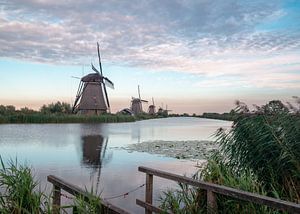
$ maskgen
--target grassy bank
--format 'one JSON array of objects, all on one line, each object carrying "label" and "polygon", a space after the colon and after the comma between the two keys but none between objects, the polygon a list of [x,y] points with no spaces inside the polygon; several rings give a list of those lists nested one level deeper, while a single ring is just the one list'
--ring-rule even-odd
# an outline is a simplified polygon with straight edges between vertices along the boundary
[{"label": "grassy bank", "polygon": [[[52,198],[52,194],[46,194],[41,188],[39,183],[35,180],[31,170],[28,166],[23,165],[19,165],[17,161],[9,161],[6,165],[2,160],[0,155],[0,190],[1,188],[0,197],[0,214],[9,214],[13,213],[20,214],[27,214],[31,213],[38,214],[49,214],[54,213],[51,204]],[[101,201],[97,194],[91,191],[92,192],[87,192],[88,200],[82,199],[84,198],[76,197],[70,205],[60,206],[60,213],[69,213],[70,208],[76,208],[78,213],[103,213],[99,205]]]},{"label": "grassy bank", "polygon": [[108,114],[96,116],[85,116],[81,115],[65,114],[13,114],[15,115],[0,116],[0,124],[9,123],[111,123],[128,122],[132,122],[136,121],[136,118],[132,116],[122,115],[118,115]]},{"label": "grassy bank", "polygon": [[[210,157],[204,170],[198,172],[193,178],[239,189],[293,202],[300,203],[300,107],[290,106],[284,106],[278,102],[267,106],[259,107],[254,112],[250,112],[246,105],[238,105],[236,113],[242,115],[234,121],[233,128],[229,131],[219,130],[216,135],[220,150],[215,153]],[[179,184],[179,190],[172,190],[165,192],[162,198],[162,208],[166,210],[170,210],[174,213],[206,213],[206,192],[200,189],[195,188]],[[218,195],[217,199],[218,207],[224,213],[283,213],[263,206],[232,199],[228,197]]]}]

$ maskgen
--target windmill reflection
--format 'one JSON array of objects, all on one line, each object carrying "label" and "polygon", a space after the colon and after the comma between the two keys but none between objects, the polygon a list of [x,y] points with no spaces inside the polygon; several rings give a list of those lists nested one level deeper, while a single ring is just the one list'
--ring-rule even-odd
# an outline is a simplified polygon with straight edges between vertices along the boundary
[{"label": "windmill reflection", "polygon": [[86,136],[82,136],[82,164],[89,168],[90,168],[94,169],[92,173],[93,176],[97,171],[97,186],[100,179],[102,165],[104,162],[108,162],[112,157],[112,154],[108,155],[106,155],[106,151],[108,142],[108,138],[104,138],[103,136],[99,135],[90,135]]},{"label": "windmill reflection", "polygon": [[82,158],[82,162],[83,164],[89,166],[87,167],[97,168],[101,167],[102,163],[102,159],[104,158],[108,139],[104,139],[101,135],[93,135],[89,136],[83,136],[82,139],[82,153],[83,157]]}]

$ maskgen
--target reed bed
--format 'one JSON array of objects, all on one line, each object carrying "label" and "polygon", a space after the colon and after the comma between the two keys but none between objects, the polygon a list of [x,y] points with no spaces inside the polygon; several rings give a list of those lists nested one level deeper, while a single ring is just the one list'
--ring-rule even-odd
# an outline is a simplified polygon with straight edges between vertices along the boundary
[{"label": "reed bed", "polygon": [[[48,194],[41,190],[40,184],[35,179],[32,173],[32,169],[25,165],[20,165],[17,160],[11,160],[5,165],[0,155],[0,213],[3,214],[49,214],[53,213],[52,206],[51,207],[52,194]],[[76,197],[71,205],[67,205],[59,207],[61,213],[69,213],[68,210],[73,209],[79,214],[92,213],[104,213],[101,204],[101,199],[93,189],[89,192],[86,188],[86,195],[88,195],[88,200],[80,197]]]},{"label": "reed bed", "polygon": [[[249,112],[248,108],[244,105],[239,104],[236,110],[241,116],[235,120],[231,131],[218,130],[216,143],[220,145],[220,150],[214,153],[209,159],[204,169],[197,173],[194,178],[247,191],[256,193],[297,203],[300,203],[300,116],[299,111],[292,111],[293,109],[274,102],[267,106],[258,107],[255,112]],[[179,189],[166,191],[161,198],[162,203],[161,207],[166,210],[170,210],[174,213],[206,213],[206,193],[202,190],[181,184],[179,184]],[[263,206],[236,200],[223,196],[218,196],[217,201],[219,210],[223,213],[283,213]]]},{"label": "reed bed", "polygon": [[0,123],[55,123],[111,123],[128,122],[132,122],[136,121],[136,118],[132,116],[124,115],[118,115],[108,114],[96,116],[85,116],[81,115],[63,114],[26,114],[15,114],[17,115],[0,116]]}]

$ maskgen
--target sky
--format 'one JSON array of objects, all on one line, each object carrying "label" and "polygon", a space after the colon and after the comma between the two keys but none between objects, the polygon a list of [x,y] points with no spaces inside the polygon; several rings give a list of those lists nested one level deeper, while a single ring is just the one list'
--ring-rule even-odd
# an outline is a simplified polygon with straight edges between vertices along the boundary
[{"label": "sky", "polygon": [[150,101],[153,96],[156,106],[166,105],[176,113],[226,112],[233,108],[236,99],[249,104],[262,104],[274,99],[291,102],[293,96],[300,96],[300,0],[183,0],[67,0],[63,1],[49,0],[0,0],[0,104],[7,105],[12,104],[19,108],[25,106],[36,109],[44,104],[59,101],[74,102],[79,80],[71,76],[79,77],[92,72],[90,63],[97,65],[97,40],[100,44],[104,75],[114,82],[115,89],[108,92],[113,112],[129,106],[132,95],[137,97],[137,85],[140,85],[142,98]]}]

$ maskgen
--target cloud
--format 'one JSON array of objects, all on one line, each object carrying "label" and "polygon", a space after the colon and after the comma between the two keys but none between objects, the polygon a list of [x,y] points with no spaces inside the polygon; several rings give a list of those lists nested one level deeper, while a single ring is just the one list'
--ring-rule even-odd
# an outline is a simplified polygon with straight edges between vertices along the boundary
[{"label": "cloud", "polygon": [[[271,31],[265,30],[257,30],[257,25],[268,22],[276,22],[282,17],[288,15],[282,7],[282,1],[277,0],[271,1],[203,0],[198,1],[186,0],[182,1],[166,0],[161,1],[145,0],[118,1],[114,0],[106,1],[89,0],[83,1],[76,0],[68,1],[36,0],[2,0],[0,8],[0,56],[41,62],[69,64],[89,64],[91,57],[96,56],[95,47],[96,41],[100,41],[105,62],[144,68],[160,71],[177,71],[205,75],[207,82],[212,77],[239,75],[242,80],[255,87],[296,87],[298,78],[291,74],[299,71],[300,32],[281,29]],[[276,85],[272,79],[285,76],[293,79],[276,79]],[[260,84],[255,78],[265,78]]]}]

